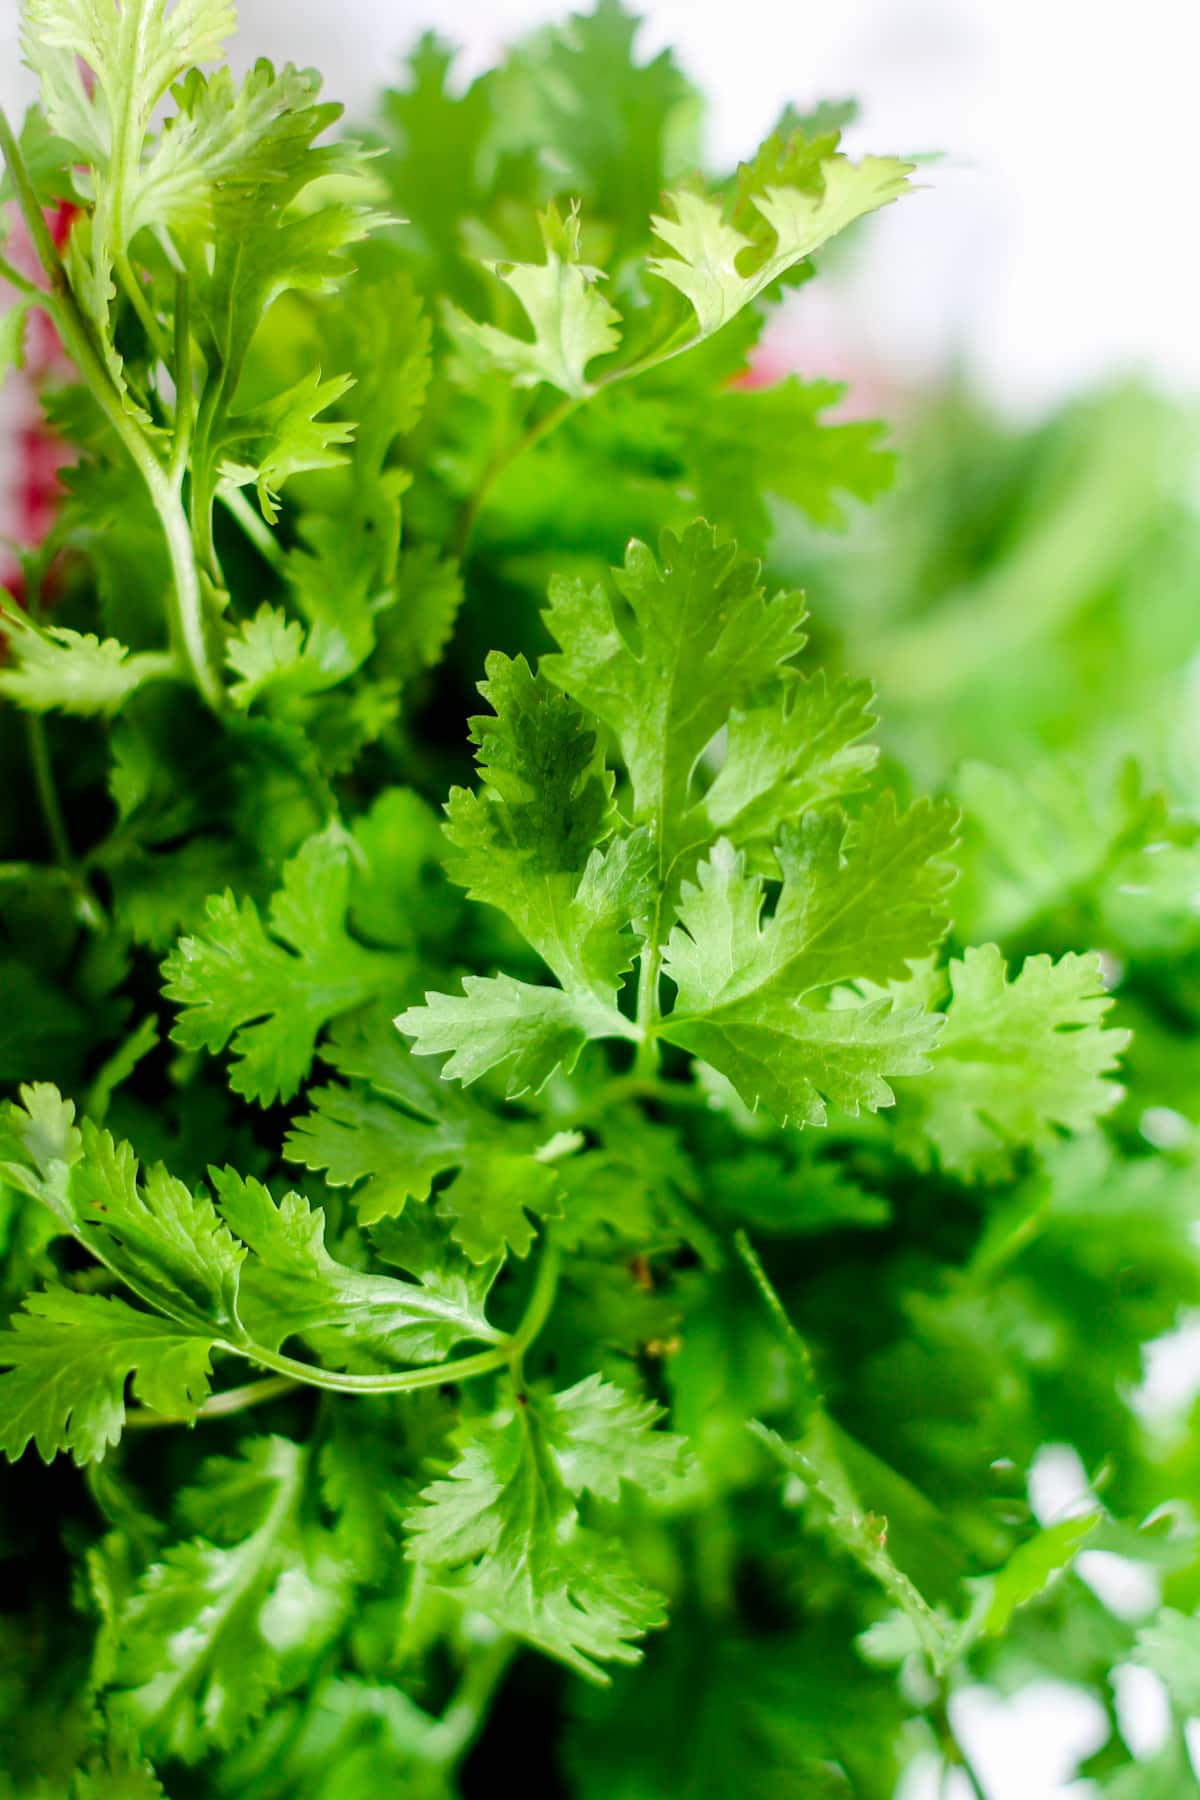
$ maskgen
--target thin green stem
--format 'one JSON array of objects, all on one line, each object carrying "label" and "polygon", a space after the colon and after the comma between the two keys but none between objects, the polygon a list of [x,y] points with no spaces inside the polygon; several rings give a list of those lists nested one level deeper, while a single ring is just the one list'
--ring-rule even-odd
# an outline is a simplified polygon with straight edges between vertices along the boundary
[{"label": "thin green stem", "polygon": [[283,574],[286,566],[286,553],[271,529],[239,490],[221,489],[217,496],[224,508],[237,523],[258,552],[276,573]]},{"label": "thin green stem", "polygon": [[27,736],[35,789],[55,861],[66,871],[74,871],[74,858],[52,768],[44,720],[40,715],[29,714],[26,721]]},{"label": "thin green stem", "polygon": [[546,1242],[526,1311],[516,1331],[508,1342],[507,1353],[510,1359],[520,1358],[536,1339],[546,1322],[552,1309],[556,1295],[561,1266],[560,1254],[552,1242]]},{"label": "thin green stem", "polygon": [[298,1383],[347,1394],[377,1394],[410,1392],[474,1378],[501,1370],[509,1363],[510,1351],[508,1344],[471,1356],[393,1374],[361,1375],[330,1371],[280,1354],[272,1353],[255,1344],[224,1341],[216,1347],[263,1367],[272,1369]]},{"label": "thin green stem", "polygon": [[57,289],[66,284],[66,276],[27,171],[16,139],[4,111],[0,107],[0,149],[13,180],[20,209],[37,255],[53,286]]},{"label": "thin green stem", "polygon": [[[25,725],[34,786],[53,857],[76,892],[83,921],[92,928],[104,923],[104,912],[73,851],[53,769],[45,720],[41,715],[31,713],[26,716]],[[28,566],[26,607],[29,616],[36,624],[41,614],[41,565],[32,563]]]},{"label": "thin green stem", "polygon": [[168,345],[161,326],[150,307],[144,289],[138,280],[127,253],[123,250],[114,258],[114,266],[124,292],[138,317],[157,359],[165,364],[168,360]]},{"label": "thin green stem", "polygon": [[652,1082],[658,1073],[660,1051],[654,1033],[659,1021],[659,984],[661,965],[661,948],[651,939],[646,942],[640,958],[636,1013],[636,1021],[640,1035],[635,1057],[634,1072],[642,1082]]},{"label": "thin green stem", "polygon": [[567,419],[591,394],[565,397],[506,449],[496,454],[490,462],[477,488],[465,505],[454,536],[452,554],[460,561],[464,560],[480,515],[496,483],[511,465]]},{"label": "thin green stem", "polygon": [[461,1681],[445,1711],[421,1744],[421,1761],[445,1769],[452,1768],[461,1761],[485,1723],[492,1699],[518,1648],[517,1640],[505,1634],[476,1652],[469,1659]]},{"label": "thin green stem", "polygon": [[[214,1394],[198,1408],[195,1417],[199,1421],[231,1416],[268,1403],[286,1393],[294,1391],[298,1385],[291,1377],[273,1376]],[[143,1408],[133,1408],[126,1415],[126,1427],[133,1429],[151,1429],[171,1427],[190,1422]]]},{"label": "thin green stem", "polygon": [[225,692],[219,676],[210,661],[204,625],[203,601],[189,525],[177,490],[136,420],[128,413],[79,306],[57,250],[51,238],[10,125],[0,107],[0,147],[16,187],[23,217],[50,284],[50,293],[42,297],[67,350],[145,482],[163,527],[172,571],[174,600],[171,635],[184,657],[200,694],[215,712],[225,709]]},{"label": "thin green stem", "polygon": [[174,317],[176,404],[170,475],[171,483],[176,492],[181,491],[191,445],[194,422],[194,403],[189,291],[186,275],[178,273],[176,283],[175,313]]},{"label": "thin green stem", "polygon": [[41,291],[18,270],[0,255],[0,279],[28,298],[43,299]]}]

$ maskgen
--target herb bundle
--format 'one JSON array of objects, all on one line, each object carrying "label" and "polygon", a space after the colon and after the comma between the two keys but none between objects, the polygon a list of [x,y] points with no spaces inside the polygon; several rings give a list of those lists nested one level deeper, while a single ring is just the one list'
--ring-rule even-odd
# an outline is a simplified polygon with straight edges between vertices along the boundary
[{"label": "herb bundle", "polygon": [[[313,73],[260,63],[238,84],[220,58],[236,18],[223,0],[25,0],[23,45],[42,92],[19,137],[0,119],[10,198],[42,266],[35,282],[8,257],[0,358],[19,364],[30,315],[48,314],[66,357],[42,382],[47,423],[73,453],[57,518],[3,610],[2,751],[12,772],[0,868],[2,1288],[0,1446],[12,1461],[3,1554],[20,1573],[0,1618],[0,1793],[88,1800],[332,1800],[477,1791],[511,1768],[541,1791],[581,1796],[888,1795],[917,1757],[964,1765],[953,1721],[961,1687],[1066,1672],[1111,1702],[1110,1671],[1141,1660],[1171,1689],[1172,1725],[1153,1763],[1132,1760],[1116,1723],[1093,1771],[1113,1796],[1187,1791],[1183,1724],[1200,1688],[1190,1454],[1153,1434],[1130,1401],[1144,1346],[1199,1298],[1191,1128],[1152,1149],[1139,1120],[1178,1101],[1160,1083],[1170,1035],[1191,1050],[1167,972],[1195,955],[1196,830],[1131,770],[1103,791],[1057,765],[1031,783],[979,763],[928,798],[875,745],[869,635],[815,621],[829,667],[808,649],[795,528],[829,528],[893,477],[882,428],[828,417],[841,392],[828,382],[739,383],[770,308],[842,231],[908,191],[911,164],[841,151],[846,107],[789,114],[733,174],[697,174],[698,100],[669,55],[643,63],[619,0],[523,44],[462,92],[443,46],[427,37],[362,137],[343,135]],[[1039,1524],[1025,1503],[1026,1474],[1046,1441],[1072,1444],[1095,1481],[1082,1511]],[[1167,1604],[1130,1623],[1071,1569],[1081,1550],[1139,1559]],[[61,253],[43,221],[62,202],[78,210]]]}]

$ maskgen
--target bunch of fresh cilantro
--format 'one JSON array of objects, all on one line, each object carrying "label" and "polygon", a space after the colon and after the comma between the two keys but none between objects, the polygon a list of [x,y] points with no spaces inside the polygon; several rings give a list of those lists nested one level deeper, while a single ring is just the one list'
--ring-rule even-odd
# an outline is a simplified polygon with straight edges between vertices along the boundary
[{"label": "bunch of fresh cilantro", "polygon": [[[805,536],[887,486],[893,466],[878,426],[831,421],[829,383],[739,384],[768,310],[837,234],[908,189],[910,165],[839,149],[847,108],[791,113],[733,175],[697,175],[698,100],[668,54],[644,63],[619,0],[526,42],[464,91],[429,38],[363,137],[341,136],[314,74],[259,63],[239,85],[219,59],[236,20],[225,0],[25,0],[23,42],[43,95],[18,137],[0,120],[9,195],[42,265],[34,282],[9,257],[0,353],[18,364],[30,314],[48,313],[73,374],[42,397],[69,461],[59,516],[4,610],[0,1065],[15,1094],[0,1122],[5,1593],[0,1621],[0,1793],[24,1800],[371,1800],[489,1792],[498,1778],[580,1798],[886,1795],[922,1760],[974,1782],[957,1727],[962,1689],[1066,1674],[1102,1699],[1112,1726],[1091,1771],[1120,1800],[1192,1791],[1182,1728],[1200,1696],[1195,1451],[1149,1425],[1135,1403],[1144,1347],[1200,1298],[1191,1113],[1173,1095],[1195,1063],[1197,832],[1132,773],[1100,790],[1072,771],[965,770],[957,797],[913,795],[902,755],[878,767],[868,631],[817,619],[788,578]],[[1172,1719],[1151,1762],[1127,1750],[1111,1683],[1133,1661],[1166,1680]],[[1082,1511],[1035,1519],[1025,1481],[1048,1440],[1073,1446],[1093,1483]],[[1151,1600],[1132,1620],[1071,1568],[1078,1551],[1138,1560]],[[959,753],[924,703],[940,781]],[[42,209],[79,208],[61,256]]]}]

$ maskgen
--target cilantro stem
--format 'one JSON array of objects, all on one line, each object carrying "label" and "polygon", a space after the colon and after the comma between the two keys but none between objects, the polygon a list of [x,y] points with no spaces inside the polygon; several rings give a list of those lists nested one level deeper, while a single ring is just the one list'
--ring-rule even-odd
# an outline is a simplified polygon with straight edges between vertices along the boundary
[{"label": "cilantro stem", "polygon": [[[73,851],[54,774],[45,722],[41,714],[31,713],[26,716],[26,733],[34,785],[53,856],[77,894],[80,916],[87,925],[95,927],[104,923],[104,912]],[[36,624],[41,614],[41,562],[27,565],[26,611]]]},{"label": "cilantro stem", "polygon": [[220,491],[217,497],[228,513],[239,525],[245,535],[263,558],[276,573],[283,574],[287,555],[266,522],[240,491],[231,489]]},{"label": "cilantro stem", "polygon": [[66,871],[74,870],[74,860],[51,763],[44,720],[40,715],[30,714],[27,719],[27,736],[35,788],[55,861]]},{"label": "cilantro stem", "polygon": [[634,1073],[642,1082],[653,1081],[658,1072],[660,1051],[654,1035],[659,1019],[659,981],[661,962],[661,949],[651,938],[645,945],[640,958],[636,1013],[636,1021],[640,1034],[635,1056]]},{"label": "cilantro stem", "polygon": [[494,455],[489,463],[479,484],[464,506],[453,540],[453,555],[460,561],[464,560],[480,515],[496,483],[511,465],[568,418],[591,394],[567,396],[507,448]]},{"label": "cilantro stem", "polygon": [[123,251],[115,257],[115,268],[123,289],[135,312],[157,357],[163,362],[167,362],[167,345],[160,323],[155,317],[130,262],[127,252]]},{"label": "cilantro stem", "polygon": [[10,263],[0,255],[0,279],[28,298],[40,300],[42,296],[41,291]]},{"label": "cilantro stem", "polygon": [[181,273],[177,275],[174,325],[175,337],[175,376],[176,394],[174,432],[170,470],[172,484],[177,490],[181,489],[191,445],[194,425],[194,395],[193,388],[189,290],[186,277]]},{"label": "cilantro stem", "polygon": [[503,1369],[509,1362],[511,1351],[509,1343],[475,1355],[391,1374],[361,1375],[327,1370],[284,1355],[270,1352],[257,1344],[222,1341],[216,1347],[266,1368],[271,1369],[297,1383],[349,1394],[375,1394],[408,1392],[471,1379]]},{"label": "cilantro stem", "polygon": [[421,1762],[445,1769],[451,1769],[462,1759],[478,1734],[487,1716],[492,1699],[518,1648],[517,1639],[503,1635],[470,1656],[461,1680],[443,1713],[420,1745]]},{"label": "cilantro stem", "polygon": [[546,1242],[525,1314],[506,1347],[506,1354],[512,1363],[517,1363],[538,1336],[550,1314],[557,1291],[561,1262],[560,1254],[552,1243]]},{"label": "cilantro stem", "polygon": [[225,688],[210,661],[205,632],[202,596],[189,523],[181,502],[178,482],[172,480],[119,392],[93,338],[93,331],[78,303],[65,268],[50,235],[16,139],[5,114],[0,107],[0,149],[14,181],[22,214],[50,285],[50,292],[39,295],[40,304],[50,313],[66,349],[145,482],[165,535],[172,575],[174,600],[170,632],[202,697],[215,713],[225,707]]},{"label": "cilantro stem", "polygon": [[221,1341],[216,1347],[262,1366],[293,1382],[350,1394],[375,1394],[408,1392],[466,1380],[516,1366],[543,1327],[552,1307],[558,1283],[559,1255],[554,1246],[546,1245],[526,1311],[516,1331],[493,1348],[478,1354],[394,1374],[362,1375],[331,1371],[267,1350],[251,1342]]},{"label": "cilantro stem", "polygon": [[[288,1376],[273,1376],[268,1378],[232,1388],[212,1396],[197,1409],[196,1421],[233,1415],[267,1403],[287,1392],[293,1391],[298,1384]],[[126,1428],[149,1429],[177,1426],[190,1422],[144,1408],[133,1408],[126,1414]]]}]

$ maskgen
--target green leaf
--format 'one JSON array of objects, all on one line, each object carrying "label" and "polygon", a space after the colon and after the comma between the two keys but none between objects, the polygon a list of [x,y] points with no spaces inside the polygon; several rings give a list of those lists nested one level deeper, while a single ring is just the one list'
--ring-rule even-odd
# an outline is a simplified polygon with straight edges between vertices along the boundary
[{"label": "green leaf", "polygon": [[591,390],[586,374],[589,363],[617,347],[619,316],[595,287],[603,272],[582,263],[580,255],[580,222],[577,202],[563,219],[552,204],[539,218],[546,258],[543,263],[487,263],[488,268],[515,294],[533,330],[532,340],[518,337],[493,325],[477,323],[452,304],[447,309],[447,324],[461,351],[479,351],[487,363],[513,375],[516,386],[533,386],[545,382],[579,399]]},{"label": "green leaf", "polygon": [[184,1049],[218,1052],[230,1043],[235,1061],[230,1080],[234,1091],[264,1104],[294,1095],[309,1069],[321,1029],[335,1017],[402,983],[410,965],[399,955],[364,948],[345,928],[352,878],[351,850],[343,831],[333,826],[309,840],[284,869],[283,881],[268,910],[269,933],[252,899],[238,902],[230,891],[208,902],[209,927],[203,935],[184,937],[164,965],[164,993],[182,1008],[171,1035]]},{"label": "green leaf", "polygon": [[283,1661],[290,1650],[317,1656],[340,1624],[347,1604],[346,1579],[326,1539],[305,1527],[300,1510],[305,1470],[304,1449],[279,1437],[252,1441],[240,1460],[215,1459],[201,1466],[201,1484],[183,1495],[180,1508],[184,1523],[203,1528],[206,1536],[176,1544],[144,1574],[120,1613],[115,1677],[106,1701],[112,1715],[129,1722],[152,1753],[195,1763],[216,1748],[230,1747],[261,1716],[280,1683]]},{"label": "green leaf", "polygon": [[852,793],[862,786],[878,758],[877,748],[857,742],[876,722],[869,709],[873,696],[870,683],[843,675],[830,685],[823,672],[779,683],[776,695],[748,708],[730,711],[726,756],[712,784],[688,814],[680,831],[686,842],[707,843],[720,834],[742,849],[755,844],[769,851],[785,827],[814,805]]},{"label": "green leaf", "polygon": [[63,1224],[69,1225],[73,1215],[65,1194],[70,1169],[82,1153],[82,1136],[75,1124],[76,1108],[50,1083],[39,1082],[22,1086],[19,1092],[20,1104],[7,1103],[0,1112],[0,1174],[27,1193],[47,1204]]},{"label": "green leaf", "polygon": [[424,1004],[412,1007],[396,1019],[397,1028],[413,1039],[416,1055],[449,1055],[442,1076],[469,1084],[493,1069],[504,1075],[508,1098],[539,1092],[559,1067],[570,1074],[586,1042],[594,1038],[635,1036],[633,1027],[622,1015],[586,995],[568,994],[557,988],[534,986],[503,974],[493,977],[464,976],[461,995],[427,992]]},{"label": "green leaf", "polygon": [[555,579],[545,620],[561,651],[542,658],[541,673],[609,726],[615,736],[633,783],[635,819],[662,834],[673,833],[684,813],[695,764],[731,712],[802,649],[803,600],[797,593],[766,600],[755,561],[739,557],[735,545],[720,542],[713,528],[698,520],[681,536],[663,533],[660,565],[645,544],[631,543],[616,584],[628,610],[619,614],[602,587]]},{"label": "green leaf", "polygon": [[[228,0],[181,0],[169,12],[165,0],[125,0],[119,7],[100,0],[25,0],[23,48],[33,70],[50,85],[44,98],[52,127],[87,159],[99,162],[124,129],[136,128],[144,135],[159,99],[191,65],[214,60],[236,27],[236,12]],[[92,91],[78,69],[68,89],[58,88],[66,60],[47,54],[58,50],[82,59],[95,75],[98,91]]]},{"label": "green leaf", "polygon": [[231,702],[244,712],[265,698],[269,703],[286,702],[325,691],[345,679],[356,665],[354,657],[345,655],[342,643],[315,629],[307,633],[299,621],[289,618],[283,610],[264,602],[226,643],[226,661],[237,678],[228,688]]},{"label": "green leaf", "polygon": [[18,300],[7,307],[0,315],[0,392],[9,370],[20,369],[24,366],[24,345],[25,327],[30,308],[27,302]]},{"label": "green leaf", "polygon": [[39,626],[16,611],[0,605],[0,631],[13,660],[0,670],[0,692],[22,708],[39,713],[55,710],[83,716],[114,716],[138,688],[151,681],[178,678],[174,656],[157,652],[134,653],[115,639],[80,633],[61,626]]},{"label": "green leaf", "polygon": [[439,663],[451,638],[465,593],[457,561],[440,557],[431,545],[403,551],[399,560],[396,581],[396,604],[380,615],[377,622],[379,645],[377,666],[405,683]]},{"label": "green leaf", "polygon": [[222,486],[235,489],[255,483],[260,507],[269,525],[277,522],[280,489],[289,478],[301,472],[336,468],[348,461],[344,448],[353,438],[353,426],[337,418],[321,418],[353,385],[353,378],[345,375],[323,380],[317,369],[258,408],[230,416],[218,440],[219,476]]},{"label": "green leaf", "polygon": [[666,1497],[677,1492],[687,1470],[688,1454],[684,1438],[656,1428],[665,1416],[662,1407],[622,1389],[594,1374],[541,1403],[540,1416],[564,1486],[573,1494],[591,1493],[602,1499],[616,1500],[625,1481],[653,1497]]},{"label": "green leaf", "polygon": [[1177,1608],[1165,1607],[1137,1633],[1136,1661],[1154,1672],[1165,1684],[1179,1718],[1188,1719],[1200,1716],[1200,1616],[1182,1613]]},{"label": "green leaf", "polygon": [[709,1170],[718,1210],[758,1234],[794,1236],[886,1224],[892,1212],[885,1198],[858,1183],[840,1164],[803,1156],[789,1144],[789,1157],[767,1150],[748,1151],[729,1161],[718,1163]]},{"label": "green leaf", "polygon": [[612,1416],[604,1383],[585,1386],[551,1403],[548,1424],[539,1401],[531,1397],[514,1410],[472,1422],[460,1433],[461,1454],[447,1476],[426,1487],[408,1521],[410,1553],[425,1569],[432,1583],[455,1596],[464,1605],[596,1681],[606,1680],[600,1662],[637,1662],[636,1638],[662,1622],[661,1598],[642,1583],[617,1542],[583,1525],[571,1498],[571,1484],[578,1491],[594,1482],[610,1489],[621,1475],[659,1481],[663,1462],[650,1454],[640,1434],[648,1420],[638,1418],[636,1447],[606,1476],[596,1465],[596,1432],[604,1439]]},{"label": "green leaf", "polygon": [[117,1742],[109,1746],[104,1752],[90,1757],[85,1767],[76,1773],[69,1800],[168,1800],[151,1766],[128,1745]]},{"label": "green leaf", "polygon": [[773,496],[798,508],[812,525],[830,530],[846,523],[845,498],[869,503],[892,485],[897,458],[883,446],[884,427],[864,420],[824,422],[819,415],[842,400],[845,390],[834,383],[789,377],[769,387],[736,389],[701,395],[681,412],[701,510],[710,516],[723,518],[743,543],[769,544],[774,530],[764,497]]},{"label": "green leaf", "polygon": [[428,1201],[436,1179],[457,1170],[455,1182],[439,1191],[438,1211],[451,1220],[453,1235],[473,1262],[487,1262],[507,1249],[524,1257],[534,1238],[529,1212],[545,1218],[561,1211],[560,1184],[554,1166],[535,1157],[542,1131],[533,1123],[495,1117],[422,1066],[402,1044],[394,1028],[388,1023],[368,1036],[351,1029],[336,1033],[324,1059],[351,1080],[310,1090],[311,1111],[295,1120],[284,1146],[287,1158],[322,1173],[334,1188],[364,1182],[354,1197],[358,1216],[365,1225],[401,1213],[408,1200]]},{"label": "green leaf", "polygon": [[755,219],[752,229],[767,228],[767,242],[758,243],[726,220],[721,201],[683,189],[666,196],[671,214],[652,219],[653,232],[672,254],[651,259],[648,270],[676,287],[693,307],[701,340],[719,329],[775,281],[856,220],[908,192],[908,176],[913,166],[890,158],[867,157],[856,163],[837,153],[819,164],[819,185],[810,178],[801,185],[768,185],[746,196]]},{"label": "green leaf", "polygon": [[155,1411],[172,1418],[191,1420],[209,1391],[211,1338],[140,1311],[115,1298],[51,1288],[30,1297],[0,1338],[0,1448],[11,1461],[19,1458],[31,1440],[45,1462],[68,1450],[79,1465],[101,1460],[120,1438],[126,1417],[125,1388],[131,1377],[134,1397]]},{"label": "green leaf", "polygon": [[1044,1593],[1055,1575],[1072,1564],[1082,1545],[1099,1522],[1100,1515],[1095,1511],[1072,1517],[1041,1531],[1020,1545],[1004,1567],[994,1573],[967,1583],[976,1598],[966,1628],[968,1640],[980,1633],[987,1636],[1003,1636],[1017,1610]]},{"label": "green leaf", "polygon": [[[123,0],[119,6],[102,0],[26,0],[21,42],[28,62],[40,80],[49,123],[90,166],[94,193],[87,250],[81,232],[72,232],[68,259],[76,295],[97,330],[101,352],[122,393],[126,392],[121,358],[113,345],[109,313],[115,293],[111,272],[140,225],[162,218],[163,191],[139,213],[143,177],[143,150],[156,108],[173,83],[195,63],[214,60],[237,23],[230,0],[180,0],[168,11],[165,0]],[[93,88],[76,58],[93,73]]]},{"label": "green leaf", "polygon": [[523,658],[513,661],[493,652],[480,690],[496,712],[469,722],[485,784],[476,792],[455,788],[450,795],[446,833],[454,852],[447,860],[447,873],[474,898],[505,912],[568,990],[610,1003],[633,955],[627,928],[649,910],[653,855],[648,833],[618,839],[603,853],[598,847],[614,825],[610,799],[612,783],[595,735],[581,710],[540,675],[534,678]]},{"label": "green leaf", "polygon": [[662,966],[678,988],[673,1009],[659,1027],[664,1037],[710,1062],[729,1078],[747,1105],[763,1104],[781,1122],[825,1123],[823,1095],[844,1111],[873,1110],[894,1100],[887,1078],[922,1071],[938,1024],[916,1007],[893,1007],[887,1000],[819,1008],[815,996],[852,977],[855,967],[902,970],[941,936],[947,922],[941,908],[954,873],[943,858],[953,844],[954,808],[922,802],[901,816],[887,794],[850,826],[836,808],[808,815],[798,829],[784,831],[777,853],[784,880],[776,911],[764,921],[764,882],[747,873],[743,856],[722,839],[698,871],[698,884],[685,883],[679,923],[671,933]]},{"label": "green leaf", "polygon": [[432,1278],[415,1284],[353,1268],[333,1260],[325,1245],[325,1215],[294,1190],[277,1203],[263,1183],[228,1170],[209,1170],[221,1214],[252,1254],[243,1271],[240,1301],[243,1320],[253,1340],[274,1352],[293,1334],[305,1337],[325,1360],[343,1367],[383,1367],[440,1360],[464,1338],[496,1343],[498,1335],[487,1322],[478,1297],[464,1282],[442,1283]]},{"label": "green leaf", "polygon": [[1044,955],[1027,958],[1015,979],[1008,981],[1004,956],[994,944],[970,949],[949,964],[950,997],[944,1030],[930,1072],[906,1099],[906,1136],[918,1152],[923,1131],[944,1167],[967,1179],[994,1179],[1011,1170],[1014,1150],[1024,1147],[1042,1149],[1052,1143],[1058,1131],[1081,1132],[1116,1104],[1123,1090],[1108,1077],[1129,1040],[1129,1032],[1103,1027],[1110,1005],[1096,955],[1067,954],[1056,962]]},{"label": "green leaf", "polygon": [[529,45],[520,69],[530,86],[528,110],[517,120],[504,119],[505,127],[564,171],[560,184],[566,191],[588,195],[603,211],[621,239],[641,243],[646,219],[667,181],[692,149],[687,129],[694,106],[694,93],[669,50],[662,50],[647,63],[636,62],[633,49],[643,21],[616,0],[599,0],[589,13],[574,13],[567,22]]},{"label": "green leaf", "polygon": [[69,1195],[75,1214],[75,1233],[137,1292],[169,1315],[214,1335],[239,1334],[238,1289],[245,1251],[227,1231],[206,1195],[193,1192],[159,1164],[147,1169],[139,1182],[139,1164],[132,1147],[85,1121],[82,1130],[82,1155],[71,1171]]},{"label": "green leaf", "polygon": [[[320,84],[313,70],[299,71],[289,64],[278,72],[264,59],[259,59],[238,87],[225,66],[207,77],[192,67],[174,93],[179,111],[167,118],[153,149],[140,168],[126,214],[126,228],[129,238],[140,228],[163,228],[188,235],[207,233],[226,220],[257,186],[278,178],[280,167],[303,141]],[[326,121],[336,117],[336,108],[318,109]]]}]

